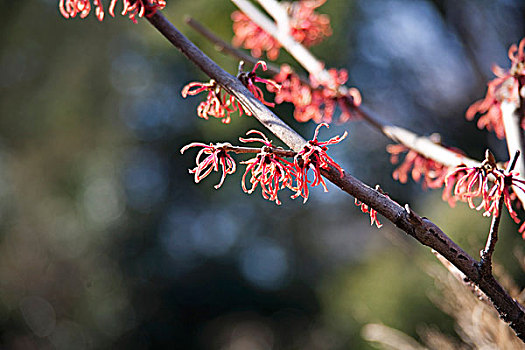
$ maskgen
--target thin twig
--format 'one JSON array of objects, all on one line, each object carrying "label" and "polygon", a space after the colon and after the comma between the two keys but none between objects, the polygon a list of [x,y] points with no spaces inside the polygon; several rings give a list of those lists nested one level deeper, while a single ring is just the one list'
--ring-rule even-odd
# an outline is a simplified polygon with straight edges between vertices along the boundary
[{"label": "thin twig", "polygon": [[[490,228],[485,247],[480,253],[481,260],[479,264],[482,277],[485,277],[492,274],[492,258],[498,238],[498,233],[504,202],[504,195],[502,194],[498,201],[497,208],[497,215],[493,215]],[[512,172],[517,163],[518,158],[520,154],[519,150],[514,152],[514,156],[507,169],[506,172],[508,174]]]},{"label": "thin twig", "polygon": [[481,260],[479,265],[482,276],[487,276],[492,274],[492,257],[498,238],[498,233],[501,216],[504,203],[504,197],[502,194],[498,202],[498,211],[497,215],[493,215],[490,228],[489,234],[487,238],[486,244],[484,249],[480,251]]},{"label": "thin twig", "polygon": [[[494,278],[481,278],[477,261],[454,242],[438,227],[430,221],[421,217],[407,207],[406,209],[388,197],[371,188],[344,171],[342,175],[336,168],[322,169],[322,175],[346,192],[368,205],[422,244],[430,247],[436,250],[461,271],[487,295],[490,299],[502,318],[509,323],[519,337],[525,341],[525,314],[519,305],[503,288]],[[149,22],[190,60],[231,94],[267,128],[278,137],[294,151],[300,151],[305,144],[305,140],[292,129],[282,121],[250,93],[238,79],[223,70],[177,30],[163,15],[158,12],[148,18]]]}]

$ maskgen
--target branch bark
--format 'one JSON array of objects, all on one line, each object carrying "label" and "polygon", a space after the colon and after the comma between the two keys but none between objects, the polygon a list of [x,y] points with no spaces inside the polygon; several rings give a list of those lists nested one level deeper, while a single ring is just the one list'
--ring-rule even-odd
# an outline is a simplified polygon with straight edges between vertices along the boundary
[{"label": "branch bark", "polygon": [[[363,106],[356,108],[351,104],[349,108],[355,108],[357,113],[370,125],[395,142],[400,143],[424,156],[448,167],[455,167],[461,165],[472,167],[480,166],[481,162],[452,151],[434,142],[427,137],[420,136],[406,129],[383,122],[381,118]],[[241,60],[255,64],[258,60],[251,56],[235,48],[221,39],[194,19],[188,17],[185,22],[213,43],[215,44],[219,51],[229,54]],[[268,64],[268,70],[275,75],[281,71],[278,67]],[[300,75],[299,76],[303,84],[309,85],[311,83],[304,77]]]},{"label": "branch bark", "polygon": [[[507,321],[521,339],[525,342],[525,314],[520,305],[514,300],[510,296],[492,276],[483,277],[480,272],[478,262],[468,254],[454,242],[438,227],[428,219],[422,218],[408,207],[404,208],[396,202],[382,194],[345,172],[343,177],[334,167],[322,172],[325,177],[343,190],[374,209],[401,229],[424,245],[430,247],[438,252],[455,266],[471,281],[477,285],[487,295],[502,318]],[[149,22],[191,61],[211,78],[215,79],[221,86],[234,96],[246,108],[267,128],[278,137],[294,151],[300,151],[305,144],[305,140],[252,95],[238,79],[223,70],[177,30],[162,14],[157,13],[148,18]]]}]

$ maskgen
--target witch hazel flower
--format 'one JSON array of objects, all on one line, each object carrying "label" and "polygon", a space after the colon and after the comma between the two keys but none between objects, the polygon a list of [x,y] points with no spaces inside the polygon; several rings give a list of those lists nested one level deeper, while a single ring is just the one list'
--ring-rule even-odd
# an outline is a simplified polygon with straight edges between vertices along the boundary
[{"label": "witch hazel flower", "polygon": [[[303,0],[291,3],[281,3],[286,7],[289,17],[289,34],[297,41],[308,47],[312,46],[319,43],[332,34],[330,26],[330,20],[328,16],[315,13],[315,9],[323,4],[327,0]],[[261,57],[264,52],[269,60],[276,60],[279,55],[281,44],[271,35],[266,32],[243,13],[239,11],[234,11],[231,16],[233,23],[234,36],[232,40],[232,44],[237,47],[241,46],[251,51],[253,57]]]},{"label": "witch hazel flower", "polygon": [[[515,190],[525,192],[525,180],[521,179],[518,172],[499,169],[491,152],[487,150],[486,154],[486,158],[479,167],[459,167],[451,172],[447,177],[446,181],[448,189],[453,188],[453,195],[457,199],[468,203],[470,208],[478,210],[484,210],[483,216],[495,216],[500,215],[498,204],[503,196],[503,203],[507,208],[510,216],[517,224],[521,221],[513,207],[513,203],[516,198]],[[525,240],[525,221],[519,229]],[[473,200],[481,198],[480,203],[476,205]]]},{"label": "witch hazel flower", "polygon": [[362,202],[360,202],[356,197],[355,201],[355,205],[360,207],[361,211],[364,213],[368,213],[370,217],[372,227],[375,224],[378,229],[382,227],[383,223],[382,225],[377,218],[377,211],[370,207],[366,204]]},{"label": "witch hazel flower", "polygon": [[403,161],[392,173],[392,177],[396,180],[402,183],[407,183],[409,176],[416,182],[419,182],[422,178],[422,186],[424,189],[429,188],[439,188],[444,184],[446,176],[449,172],[449,168],[431,159],[425,157],[413,150],[401,144],[387,145],[387,152],[391,155],[390,160],[392,164],[398,164],[400,154],[407,152]]},{"label": "witch hazel flower", "polygon": [[[392,175],[393,179],[405,184],[410,177],[416,182],[421,182],[423,189],[436,189],[445,186],[442,197],[443,200],[448,202],[451,207],[455,206],[457,199],[453,194],[453,188],[458,176],[464,175],[464,171],[459,170],[451,176],[451,170],[460,169],[455,167],[451,168],[423,155],[412,149],[402,144],[387,145],[386,151],[390,154],[390,162],[395,165],[399,163],[401,164],[393,171]],[[429,136],[431,141],[454,152],[459,156],[464,155],[464,152],[456,148],[446,146],[441,143],[441,136],[436,133]],[[400,156],[404,153],[406,153],[402,162],[400,162]],[[447,177],[450,179],[446,182]]]},{"label": "witch hazel flower", "polygon": [[312,120],[317,123],[325,122],[331,123],[337,106],[339,106],[341,113],[338,121],[342,123],[359,117],[352,109],[361,105],[361,96],[359,92],[356,88],[348,88],[343,94],[340,88],[348,79],[348,74],[346,70],[329,69],[330,80],[326,82],[319,82],[313,77],[310,78],[311,84],[304,84],[288,65],[282,65],[280,72],[272,78],[281,85],[280,91],[275,91],[269,88],[269,91],[276,93],[275,99],[276,103],[289,102],[294,105],[294,118],[300,122],[306,122]]},{"label": "witch hazel flower", "polygon": [[207,90],[208,94],[205,101],[200,102],[197,108],[197,113],[199,117],[208,120],[210,116],[221,119],[222,123],[228,124],[231,120],[230,114],[233,112],[238,111],[241,116],[243,112],[250,116],[252,112],[246,111],[234,97],[223,91],[220,85],[215,80],[211,79],[208,83],[198,82],[192,82],[186,85],[182,90],[181,94],[185,98],[189,95],[196,95]]},{"label": "witch hazel flower", "polygon": [[297,1],[292,3],[288,3],[287,9],[290,19],[291,34],[295,40],[301,43],[305,46],[310,47],[318,44],[328,37],[332,35],[332,30],[330,24],[330,19],[328,15],[315,13],[315,10],[326,2],[326,0],[305,0],[301,1]]},{"label": "witch hazel flower", "polygon": [[[520,106],[520,99],[525,98],[525,55],[524,51],[525,47],[525,38],[521,40],[518,47],[515,43],[509,49],[508,55],[511,62],[511,66],[509,70],[505,70],[495,65],[491,68],[497,77],[488,83],[487,92],[485,98],[474,103],[469,107],[466,113],[466,118],[471,121],[478,114],[482,114],[478,120],[477,125],[479,129],[486,128],[490,131],[494,131],[497,137],[501,139],[505,136],[505,132],[503,123],[501,106],[504,101]],[[525,128],[524,122],[522,120],[522,128]]]},{"label": "witch hazel flower", "polygon": [[239,11],[234,11],[231,16],[233,23],[233,28],[234,36],[232,40],[232,44],[237,47],[241,46],[249,50],[252,56],[258,58],[262,56],[265,51],[269,60],[275,60],[278,58],[281,45],[275,38],[266,32],[256,24],[247,16],[243,13]]},{"label": "witch hazel flower", "polygon": [[[59,0],[59,10],[63,17],[68,18],[72,18],[78,16],[79,14],[82,19],[88,16],[91,10],[91,0]],[[96,1],[94,4],[97,10],[97,19],[102,20],[104,16],[102,7],[99,1]],[[100,15],[100,11],[102,14]]]},{"label": "witch hazel flower", "polygon": [[[196,159],[196,167],[189,170],[189,174],[194,174],[195,183],[199,183],[203,179],[209,175],[213,171],[218,172],[220,166],[222,173],[220,182],[214,186],[216,190],[221,187],[225,179],[227,174],[233,174],[236,170],[236,165],[235,161],[228,152],[229,148],[233,146],[228,143],[211,144],[207,145],[203,143],[195,142],[184,146],[181,150],[181,155],[190,148],[197,147],[203,147],[197,154]],[[201,158],[205,155],[208,155],[203,159]]]},{"label": "witch hazel flower", "polygon": [[[320,141],[317,139],[319,131],[322,126],[329,127],[327,123],[321,123],[316,128],[313,137],[294,158],[294,163],[298,172],[297,179],[297,191],[291,198],[296,198],[300,196],[304,198],[305,203],[309,196],[309,186],[314,187],[322,185],[325,192],[328,191],[324,180],[321,174],[321,169],[328,169],[332,166],[339,171],[341,177],[345,176],[341,166],[334,161],[331,157],[327,155],[328,146],[341,142],[347,135],[347,131],[341,136],[336,136],[326,141]],[[308,180],[308,170],[312,170],[314,176],[313,181]]]},{"label": "witch hazel flower", "polygon": [[[371,223],[370,225],[372,226],[375,224],[378,229],[382,227],[383,226],[379,221],[377,217],[377,211],[366,204],[360,201],[356,198],[355,201],[355,205],[360,207],[361,211],[364,213],[368,213],[370,217]],[[383,192],[379,185],[376,185],[376,190],[387,197],[389,196],[387,194]]]},{"label": "witch hazel flower", "polygon": [[242,60],[239,66],[239,71],[238,78],[257,99],[267,106],[274,107],[275,103],[271,103],[264,100],[264,95],[261,89],[254,84],[257,83],[261,83],[265,84],[267,88],[271,87],[272,91],[279,91],[281,86],[274,81],[269,79],[265,79],[257,76],[255,72],[260,65],[265,72],[268,69],[265,61],[258,61],[255,65],[251,72],[243,72],[242,67],[244,63]]},{"label": "witch hazel flower", "polygon": [[[81,18],[85,18],[90,13],[92,6],[95,8],[95,15],[100,22],[104,19],[105,12],[103,7],[102,0],[59,0],[59,9],[63,17],[68,18],[75,18],[79,13]],[[158,10],[163,9],[166,5],[166,0],[122,0],[123,9],[121,13],[122,15],[127,16],[135,23],[137,23],[137,17],[151,16]],[[114,10],[119,0],[111,0],[108,11],[114,18]]]},{"label": "witch hazel flower", "polygon": [[[241,181],[242,188],[244,192],[250,194],[254,192],[259,184],[263,198],[274,202],[280,206],[281,203],[278,197],[278,193],[281,189],[288,188],[294,190],[293,184],[296,173],[294,164],[284,159],[275,153],[275,149],[272,144],[262,132],[255,130],[249,130],[246,135],[257,134],[262,138],[251,137],[253,138],[239,138],[240,141],[245,143],[258,142],[264,144],[259,153],[253,158],[243,162],[247,166]],[[251,174],[250,181],[251,187],[249,190],[246,185],[246,178],[248,174]]]}]

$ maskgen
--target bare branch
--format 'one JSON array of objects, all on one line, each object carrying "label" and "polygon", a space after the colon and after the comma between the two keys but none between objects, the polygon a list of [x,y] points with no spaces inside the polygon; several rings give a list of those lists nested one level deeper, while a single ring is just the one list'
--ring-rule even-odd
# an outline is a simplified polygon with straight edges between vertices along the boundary
[{"label": "bare branch", "polygon": [[[508,294],[492,276],[482,279],[477,261],[470,256],[444,233],[433,223],[427,219],[419,217],[413,210],[406,210],[393,200],[368,186],[345,172],[343,177],[335,168],[321,171],[325,177],[343,190],[374,209],[390,221],[424,245],[428,246],[434,249],[452,263],[470,280],[477,285],[490,299],[502,318],[509,323],[519,337],[525,341],[525,315],[519,304],[511,298]],[[301,151],[306,141],[292,129],[282,121],[248,91],[240,81],[223,70],[177,30],[162,14],[156,13],[147,20],[190,60],[231,94],[266,127],[286,144],[295,151]]]},{"label": "bare branch", "polygon": [[[492,274],[492,257],[498,238],[498,233],[504,202],[504,195],[501,195],[499,199],[498,204],[497,215],[493,215],[493,216],[489,233],[485,247],[480,253],[481,260],[480,261],[480,271],[483,277]],[[520,150],[515,150],[514,156],[507,169],[506,173],[512,172],[517,163],[518,158],[520,154]]]},{"label": "bare branch", "polygon": [[[479,166],[480,162],[461,155],[435,143],[426,137],[419,136],[403,128],[382,122],[380,118],[372,115],[372,112],[363,107],[355,107],[349,102],[349,107],[355,109],[364,120],[394,141],[403,145],[430,159],[449,167],[455,167],[463,164],[470,167]],[[317,80],[330,82],[330,75],[324,68],[324,64],[318,60],[303,46],[299,43],[286,31],[281,30],[271,21],[247,0],[232,0],[240,9],[265,31],[273,36],[311,75],[316,76]],[[285,9],[274,0],[258,0],[264,7],[274,18],[279,19],[285,15],[287,16]],[[341,95],[345,95],[348,89],[347,87],[341,85],[340,90]]]},{"label": "bare branch", "polygon": [[492,274],[492,257],[498,238],[498,233],[501,216],[504,202],[504,196],[502,195],[498,202],[498,215],[493,215],[492,219],[489,233],[486,244],[484,249],[480,251],[481,260],[480,263],[480,271],[483,276]]}]

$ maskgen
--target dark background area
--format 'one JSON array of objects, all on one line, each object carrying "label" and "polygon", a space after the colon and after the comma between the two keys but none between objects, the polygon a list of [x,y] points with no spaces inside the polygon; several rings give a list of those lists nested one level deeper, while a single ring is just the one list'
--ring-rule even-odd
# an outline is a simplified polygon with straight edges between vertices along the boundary
[{"label": "dark background area", "polygon": [[[263,199],[258,191],[249,196],[240,189],[241,170],[228,178],[220,191],[213,188],[220,178],[214,173],[197,185],[187,170],[194,166],[194,151],[181,155],[180,148],[193,141],[234,143],[251,128],[263,129],[254,118],[233,116],[230,126],[197,118],[196,107],[202,97],[181,98],[180,90],[188,83],[207,79],[143,19],[137,25],[120,16],[99,23],[92,13],[86,20],[61,18],[54,0],[3,1],[0,5],[0,88],[0,348],[11,349],[179,348],[183,349],[372,349],[360,336],[361,328],[369,322],[381,322],[416,337],[420,324],[432,325],[455,337],[453,321],[430,301],[427,294],[435,287],[425,268],[437,263],[431,253],[385,222],[383,229],[370,228],[368,216],[362,214],[349,197],[330,184],[328,194],[315,187],[306,205],[281,194],[282,207]],[[360,88],[365,104],[387,120],[423,135],[440,132],[445,143],[462,149],[479,160],[489,146],[500,160],[508,159],[505,142],[464,119],[464,112],[473,101],[483,98],[492,63],[508,68],[507,49],[525,35],[525,4],[521,1],[451,1],[330,0],[318,10],[331,16],[334,35],[312,51],[330,67],[347,68],[351,85]],[[440,191],[423,191],[418,184],[401,185],[390,179],[393,168],[384,147],[390,142],[362,121],[322,129],[321,140],[349,131],[349,138],[329,151],[344,168],[370,185],[380,184],[391,197],[433,220],[471,253],[477,256],[491,221],[461,203],[453,210],[442,200]],[[183,23],[183,16],[188,13],[229,41],[232,36],[230,14],[235,8],[229,0],[169,1],[164,14],[225,69],[235,74],[239,62],[220,53]],[[524,246],[516,226],[505,217],[495,258],[523,286],[525,280],[511,252]],[[316,125],[295,123],[290,105],[279,106],[274,111],[308,139]],[[277,62],[295,64],[283,50]]]}]

